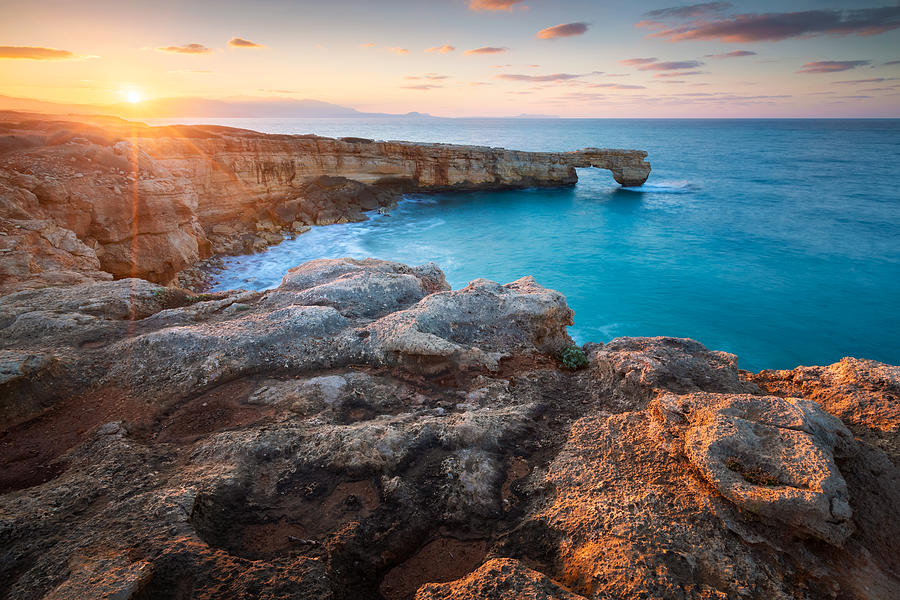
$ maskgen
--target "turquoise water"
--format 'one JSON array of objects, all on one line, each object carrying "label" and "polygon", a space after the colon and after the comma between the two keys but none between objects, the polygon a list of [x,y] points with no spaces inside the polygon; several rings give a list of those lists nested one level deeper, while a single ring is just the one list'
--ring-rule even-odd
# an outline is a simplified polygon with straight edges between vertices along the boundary
[{"label": "turquoise water", "polygon": [[849,355],[900,364],[900,120],[802,120],[742,121],[696,120],[509,120],[318,119],[300,120],[230,119],[216,122],[265,131],[482,144],[529,150],[574,150],[588,145],[647,149],[653,172],[644,188],[622,189],[605,170],[579,170],[580,182],[574,188],[484,193],[457,193],[408,198],[390,216],[378,216],[367,222],[319,228],[258,255],[230,258],[216,289],[275,287],[288,268],[317,257],[370,256],[410,263],[437,262],[455,289],[480,276],[506,283],[529,273],[545,286],[562,291],[576,314],[572,335],[578,342],[604,341],[617,336],[660,335],[693,337],[711,348],[737,353],[743,369],[791,368],[799,364],[827,364]]}]

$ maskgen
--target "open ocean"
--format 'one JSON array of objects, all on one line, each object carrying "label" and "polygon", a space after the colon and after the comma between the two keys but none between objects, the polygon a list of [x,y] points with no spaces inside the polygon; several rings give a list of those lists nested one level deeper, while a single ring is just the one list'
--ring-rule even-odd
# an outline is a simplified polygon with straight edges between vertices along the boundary
[{"label": "open ocean", "polygon": [[567,151],[589,146],[645,149],[654,171],[643,188],[622,189],[606,170],[581,169],[575,188],[443,194],[408,198],[388,216],[377,216],[363,223],[321,227],[258,255],[229,258],[215,289],[274,287],[289,268],[313,258],[375,257],[413,264],[435,261],[455,289],[480,276],[504,283],[531,274],[544,286],[562,291],[576,314],[571,333],[577,342],[602,342],[618,336],[664,335],[695,338],[710,348],[738,354],[740,367],[753,370],[832,363],[847,355],[900,364],[900,120],[684,120],[343,118],[339,119],[180,119],[167,122],[221,124],[274,133],[295,133],[486,145],[533,151]]}]

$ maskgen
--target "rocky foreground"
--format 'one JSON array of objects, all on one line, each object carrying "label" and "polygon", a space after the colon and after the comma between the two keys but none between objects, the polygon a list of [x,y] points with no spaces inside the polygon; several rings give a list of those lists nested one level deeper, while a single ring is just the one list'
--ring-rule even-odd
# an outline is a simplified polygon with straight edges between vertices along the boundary
[{"label": "rocky foreground", "polygon": [[247,130],[213,126],[153,127],[112,118],[35,115],[0,111],[0,294],[22,289],[133,277],[166,284],[190,284],[189,269],[210,256],[258,251],[309,230],[310,226],[365,220],[365,212],[392,207],[403,193],[574,185],[577,180],[576,168],[596,167],[610,170],[617,182],[627,185],[643,185],[651,170],[644,151],[590,148],[568,153],[522,152],[497,148],[296,135],[269,135]]},{"label": "rocky foreground", "polygon": [[451,292],[438,267],[343,259],[314,261],[291,270],[276,290],[200,295],[134,278],[21,291],[0,298],[0,506],[0,597],[13,599],[304,598],[461,599],[465,598],[600,599],[669,598],[738,599],[898,598],[900,572],[900,368],[849,358],[830,366],[753,374],[737,370],[735,357],[682,338],[623,338],[586,346],[587,368],[570,372],[557,359],[573,316],[562,295],[526,278],[502,286],[482,279]]}]

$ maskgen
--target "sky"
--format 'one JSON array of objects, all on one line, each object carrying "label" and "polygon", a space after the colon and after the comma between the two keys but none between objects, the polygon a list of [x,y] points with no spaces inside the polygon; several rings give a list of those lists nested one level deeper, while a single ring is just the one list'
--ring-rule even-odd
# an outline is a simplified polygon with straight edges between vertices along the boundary
[{"label": "sky", "polygon": [[0,95],[82,104],[146,103],[163,97],[276,97],[322,100],[368,112],[425,112],[439,116],[508,116],[541,114],[582,117],[900,117],[900,2],[871,0],[776,0],[688,3],[623,0],[209,0],[140,2],[127,0],[0,0]]}]

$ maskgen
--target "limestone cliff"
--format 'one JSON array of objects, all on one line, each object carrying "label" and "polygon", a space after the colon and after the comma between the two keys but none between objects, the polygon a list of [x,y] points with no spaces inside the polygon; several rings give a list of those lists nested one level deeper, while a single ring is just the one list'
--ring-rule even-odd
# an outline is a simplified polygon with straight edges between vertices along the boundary
[{"label": "limestone cliff", "polygon": [[131,276],[167,283],[181,270],[212,254],[258,250],[308,226],[364,219],[362,212],[393,204],[400,193],[573,185],[577,180],[576,168],[593,167],[608,169],[622,185],[642,185],[651,171],[644,151],[591,149],[567,153],[523,152],[498,148],[370,140],[355,138],[332,139],[310,135],[268,135],[246,130],[212,126],[154,127],[112,119],[39,118],[33,114],[3,113],[0,120],[0,217],[6,237],[0,244],[4,257],[0,271],[0,290],[9,291],[22,287]]}]

